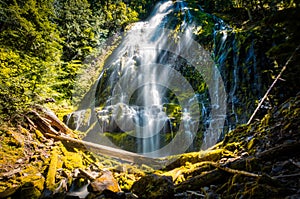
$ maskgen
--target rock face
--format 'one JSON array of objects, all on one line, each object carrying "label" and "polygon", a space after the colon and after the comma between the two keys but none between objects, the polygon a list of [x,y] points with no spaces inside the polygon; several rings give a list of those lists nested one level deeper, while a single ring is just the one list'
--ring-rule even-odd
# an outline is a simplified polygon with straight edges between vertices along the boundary
[{"label": "rock face", "polygon": [[89,192],[92,192],[100,194],[105,190],[109,190],[113,192],[120,192],[121,190],[116,179],[114,177],[111,171],[105,170],[101,176],[93,181],[93,183],[92,181],[88,187]]},{"label": "rock face", "polygon": [[173,198],[174,196],[174,186],[172,181],[172,177],[166,176],[160,176],[155,174],[151,174],[143,177],[139,180],[134,183],[132,187],[132,192],[139,196],[139,198],[147,198],[149,199],[154,198],[158,199],[159,198],[163,199],[164,198]]}]

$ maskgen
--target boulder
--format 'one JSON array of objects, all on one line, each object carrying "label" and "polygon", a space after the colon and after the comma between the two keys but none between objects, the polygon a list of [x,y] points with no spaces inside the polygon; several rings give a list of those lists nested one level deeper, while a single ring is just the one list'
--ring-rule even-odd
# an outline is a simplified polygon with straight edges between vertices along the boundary
[{"label": "boulder", "polygon": [[101,176],[97,178],[92,182],[90,184],[88,187],[88,191],[91,192],[95,193],[100,194],[105,190],[108,190],[114,192],[120,192],[121,190],[117,181],[114,177],[112,173],[113,172],[107,171],[109,170],[104,170]]},{"label": "boulder", "polygon": [[131,189],[131,191],[135,194],[140,198],[145,198],[149,199],[153,198],[157,199],[162,198],[160,199],[167,198],[173,198],[174,196],[174,185],[172,181],[172,177],[168,176],[162,176],[154,174],[151,174],[143,177],[139,180],[134,183]]}]

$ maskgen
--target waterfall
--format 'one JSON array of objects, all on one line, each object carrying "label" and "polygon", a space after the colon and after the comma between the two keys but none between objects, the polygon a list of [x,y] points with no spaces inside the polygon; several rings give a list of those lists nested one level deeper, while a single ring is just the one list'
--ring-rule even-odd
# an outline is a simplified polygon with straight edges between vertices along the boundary
[{"label": "waterfall", "polygon": [[[188,107],[198,102],[187,103],[194,96],[194,92],[189,84],[175,68],[180,66],[174,62],[178,59],[175,51],[179,52],[183,49],[188,47],[192,33],[188,31],[187,20],[192,16],[188,15],[180,24],[188,35],[184,38],[185,42],[171,50],[173,41],[170,30],[165,29],[165,25],[169,20],[168,15],[175,11],[186,12],[186,6],[182,1],[175,4],[171,1],[166,1],[158,4],[152,13],[146,21],[138,22],[127,32],[125,38],[106,63],[107,66],[103,72],[102,76],[108,77],[104,80],[100,77],[97,97],[106,95],[104,100],[98,103],[103,104],[104,108],[97,113],[103,132],[125,132],[136,140],[136,152],[152,157],[174,154],[179,149],[172,149],[164,146],[169,144],[170,136],[179,140],[187,142],[186,146],[182,146],[182,152],[189,148],[192,143],[197,130],[197,122],[199,115],[191,119],[190,114],[199,112],[199,110],[193,111]],[[170,116],[175,110],[169,110],[169,116],[167,107],[180,102],[184,105],[175,118]],[[174,122],[179,116],[181,121]],[[182,92],[190,92],[184,95]],[[169,54],[173,51],[173,56]]]},{"label": "waterfall", "polygon": [[[185,1],[162,1],[157,4],[147,20],[135,23],[130,30],[125,33],[121,42],[108,59],[95,87],[92,106],[89,111],[95,112],[96,116],[92,118],[97,120],[97,125],[91,125],[88,131],[87,139],[102,144],[124,149],[151,157],[160,157],[208,148],[216,143],[225,132],[234,128],[236,124],[245,122],[248,117],[246,113],[250,112],[253,105],[247,106],[243,103],[244,87],[250,92],[245,95],[257,97],[257,91],[260,87],[260,78],[255,75],[257,71],[257,64],[253,40],[245,50],[246,58],[242,59],[240,55],[241,47],[236,33],[220,19],[208,14],[213,18],[215,25],[212,34],[213,47],[210,52],[206,50],[197,42],[193,38],[194,30],[194,19]],[[87,113],[83,110],[73,113],[79,122],[84,121],[83,116]],[[247,80],[254,80],[256,87],[249,88]],[[78,124],[72,127],[77,130],[81,130]],[[66,118],[67,122],[72,119]]]},{"label": "waterfall", "polygon": [[241,33],[235,32],[231,27],[222,26],[227,28],[214,30],[214,44],[213,57],[221,72],[225,83],[226,91],[228,95],[227,104],[228,109],[226,123],[227,128],[224,132],[232,130],[239,124],[243,124],[247,122],[252,113],[255,108],[255,100],[261,98],[264,92],[262,85],[262,78],[257,66],[257,56],[255,50],[255,40],[244,41],[239,37],[246,37]]}]

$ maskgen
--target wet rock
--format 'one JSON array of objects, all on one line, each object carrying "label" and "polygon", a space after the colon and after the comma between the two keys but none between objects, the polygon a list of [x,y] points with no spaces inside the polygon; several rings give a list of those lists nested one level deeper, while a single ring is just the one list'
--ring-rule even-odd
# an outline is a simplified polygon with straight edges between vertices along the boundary
[{"label": "wet rock", "polygon": [[0,194],[0,198],[8,198],[6,197],[10,196],[16,192],[16,191],[21,187],[16,185],[11,187],[10,187],[3,191],[1,190]]},{"label": "wet rock", "polygon": [[172,177],[168,176],[160,176],[155,174],[151,174],[143,177],[139,180],[134,183],[131,190],[134,193],[140,198],[168,198],[173,198],[174,196],[174,186],[172,181]]},{"label": "wet rock", "polygon": [[96,179],[92,182],[90,184],[88,187],[88,191],[90,192],[97,193],[101,193],[105,190],[109,190],[113,192],[120,192],[121,190],[117,181],[114,177],[111,171],[105,170],[100,177]]},{"label": "wet rock", "polygon": [[91,109],[85,109],[83,110],[79,110],[64,116],[63,118],[63,122],[71,129],[75,130],[86,131],[93,122],[92,111]]},{"label": "wet rock", "polygon": [[68,193],[65,197],[64,199],[84,199],[89,195],[88,192],[83,191],[81,192],[76,192]]},{"label": "wet rock", "polygon": [[69,191],[66,195],[65,199],[82,199],[86,198],[89,194],[88,189],[87,190],[88,184],[89,186],[88,180],[83,180],[79,178],[78,178],[74,180],[71,186]]},{"label": "wet rock", "polygon": [[22,179],[24,183],[13,195],[12,197],[15,198],[25,199],[30,198],[34,199],[36,198],[40,198],[41,194],[42,196],[42,191],[44,186],[45,178],[40,175],[36,174],[34,175],[29,175],[25,177]]},{"label": "wet rock", "polygon": [[107,198],[112,199],[126,199],[127,197],[125,193],[123,192],[116,192],[118,193],[108,190],[104,190],[100,196],[94,197],[92,198],[99,199],[109,199]]}]

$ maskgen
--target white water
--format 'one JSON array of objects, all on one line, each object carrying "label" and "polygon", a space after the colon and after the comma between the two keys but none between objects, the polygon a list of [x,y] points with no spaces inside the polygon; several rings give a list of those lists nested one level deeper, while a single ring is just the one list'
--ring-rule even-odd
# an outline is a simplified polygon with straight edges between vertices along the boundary
[{"label": "white water", "polygon": [[[99,126],[96,131],[117,133],[124,132],[136,138],[136,152],[152,157],[176,154],[185,152],[184,143],[194,139],[196,133],[204,133],[202,149],[207,149],[218,141],[223,132],[235,128],[236,124],[247,122],[249,113],[252,113],[251,104],[247,102],[258,98],[261,94],[261,78],[257,67],[255,41],[246,47],[239,43],[238,34],[231,30],[222,20],[215,18],[215,27],[213,35],[214,40],[213,53],[207,53],[203,50],[199,50],[198,46],[193,43],[191,23],[193,19],[184,1],[167,1],[162,3],[158,3],[148,20],[136,23],[127,34],[119,46],[110,57],[100,77],[95,97],[101,100],[96,107]],[[199,71],[207,85],[209,94],[205,93],[191,93],[188,86],[177,72],[184,70],[176,57],[179,55],[185,59]],[[173,103],[166,95],[167,90],[177,90],[176,96],[182,109],[180,128],[174,127],[172,122],[173,118],[168,118],[164,104]],[[73,129],[80,130],[81,123],[86,123],[86,114],[84,109],[73,113],[72,118],[66,118],[66,123],[70,122]],[[164,28],[180,11],[183,17],[175,23],[171,31]],[[178,140],[173,142],[173,148],[165,148],[167,135]],[[172,30],[176,25],[180,25],[181,36],[173,37]],[[224,78],[228,95],[226,93],[219,71],[221,72]],[[200,105],[198,112],[191,108],[196,104]],[[203,123],[201,130],[197,129],[199,121]],[[224,129],[224,117],[227,122]],[[174,39],[179,41],[174,46]],[[198,69],[197,64],[203,68]],[[240,51],[247,55],[241,55]],[[197,151],[200,148],[192,148]],[[220,70],[211,69],[216,67]],[[89,124],[85,124],[87,129]],[[100,143],[106,144],[106,141]]]},{"label": "white water", "polygon": [[[164,30],[164,26],[168,19],[167,15],[171,13],[175,9],[172,1],[168,1],[163,3],[159,3],[155,8],[147,21],[136,23],[127,34],[124,40],[118,48],[117,53],[114,54],[113,66],[118,69],[117,80],[113,78],[114,89],[110,101],[110,107],[113,107],[112,115],[112,119],[122,131],[127,132],[132,136],[137,137],[137,152],[151,156],[161,156],[162,154],[155,152],[164,147],[165,142],[164,137],[165,131],[172,131],[169,125],[169,119],[163,106],[165,102],[165,91],[171,87],[170,80],[172,73],[171,65],[164,64],[160,64],[158,59],[162,60],[167,55],[163,52],[168,50],[169,32]],[[183,127],[187,139],[192,140],[195,135],[190,129],[192,125],[191,120],[187,120],[189,111],[185,109],[183,120]],[[107,108],[102,111],[98,112],[98,116],[104,125],[107,120],[107,115],[103,113]],[[121,107],[122,111],[115,107]],[[180,7],[184,7],[181,2]]]},{"label": "white water", "polygon": [[[123,131],[136,138],[137,142],[137,152],[152,157],[157,157],[181,153],[191,147],[198,128],[200,113],[198,102],[195,97],[195,93],[191,86],[180,73],[173,69],[183,67],[176,60],[179,55],[186,58],[191,64],[200,66],[200,73],[207,74],[205,78],[210,87],[211,102],[212,108],[211,107],[212,116],[203,119],[204,123],[208,123],[204,133],[203,147],[206,148],[216,143],[220,135],[225,115],[224,110],[225,106],[223,102],[226,97],[221,95],[222,86],[215,82],[220,82],[220,76],[218,72],[213,70],[214,66],[210,54],[196,44],[192,37],[192,29],[190,26],[190,21],[192,17],[186,5],[183,1],[179,1],[174,4],[172,0],[157,4],[148,20],[136,23],[127,34],[125,38],[111,57],[107,64],[112,71],[109,75],[110,77],[106,87],[113,87],[112,92],[103,110],[97,112],[102,131],[117,132]],[[177,131],[173,132],[170,119],[166,113],[164,103],[170,103],[166,97],[166,93],[168,89],[174,92],[182,109],[180,125]],[[165,24],[170,20],[174,20],[176,12],[181,12],[183,19],[180,20],[180,31],[182,34],[176,36],[172,35],[172,31],[164,29]],[[173,139],[170,143],[166,143],[166,133],[171,134]],[[203,114],[208,114],[205,106],[201,106]],[[162,60],[171,60],[175,60],[166,63]],[[170,19],[169,14],[173,15]],[[178,40],[177,44],[174,40]],[[170,52],[174,54],[170,56]],[[103,72],[102,76],[106,76]],[[218,99],[220,95],[222,99]]]},{"label": "white water", "polygon": [[[198,130],[198,125],[201,115],[206,128],[203,129],[204,133],[203,148],[205,149],[216,143],[220,135],[224,121],[225,115],[224,110],[225,106],[223,102],[226,96],[222,96],[222,88],[219,84],[213,82],[220,82],[220,76],[218,72],[213,70],[214,66],[211,60],[210,54],[195,45],[192,36],[192,31],[189,21],[192,17],[184,2],[177,2],[175,7],[173,1],[168,1],[157,5],[148,20],[136,23],[127,34],[122,42],[110,57],[105,66],[107,66],[99,78],[99,85],[100,94],[104,89],[107,97],[103,109],[97,111],[97,117],[100,125],[99,130],[102,132],[125,132],[131,136],[137,138],[137,143],[136,152],[152,157],[158,157],[175,154],[182,153],[190,147]],[[202,104],[201,114],[198,106],[199,100],[190,85],[179,72],[175,70],[182,66],[175,62],[179,55],[191,62],[191,65],[201,65],[200,73],[207,74],[205,78],[209,87],[209,94],[211,98],[211,108],[205,105],[210,100],[200,101]],[[170,102],[166,97],[166,93],[168,89],[174,92],[182,109],[179,131],[174,132],[171,122],[172,118],[168,117],[164,104]],[[165,24],[170,20],[169,16],[174,10],[179,11],[184,13],[184,18],[180,23],[182,34],[175,38],[180,41],[174,45],[174,38],[170,31],[164,29]],[[171,144],[166,142],[166,134],[172,138]],[[166,59],[171,61],[164,62]],[[215,72],[210,73],[211,70]]]},{"label": "white water", "polygon": [[[119,127],[126,132],[133,130],[131,135],[138,138],[137,148],[137,152],[143,154],[155,151],[161,148],[161,135],[166,124],[169,119],[163,109],[163,100],[165,89],[162,85],[167,84],[168,79],[164,79],[169,75],[156,64],[158,55],[160,52],[159,48],[163,47],[167,41],[168,37],[163,32],[164,19],[172,10],[173,1],[169,1],[157,5],[148,20],[144,22],[139,22],[134,25],[119,48],[120,50],[118,54],[123,56],[118,60],[121,64],[120,73],[121,75],[113,94],[112,104],[122,104],[128,111],[120,114],[114,110],[113,115],[114,119]],[[133,93],[138,91],[137,99],[131,99]]]}]

